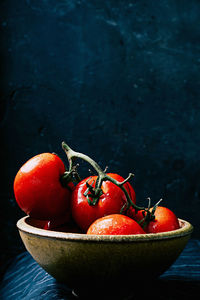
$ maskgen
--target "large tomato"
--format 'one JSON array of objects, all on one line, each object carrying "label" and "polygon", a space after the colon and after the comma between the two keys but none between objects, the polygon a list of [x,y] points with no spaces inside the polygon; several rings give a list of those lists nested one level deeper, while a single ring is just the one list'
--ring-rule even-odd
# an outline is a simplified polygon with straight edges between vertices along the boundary
[{"label": "large tomato", "polygon": [[43,153],[37,155],[30,159],[21,167],[16,176],[14,182],[14,192],[16,200],[20,208],[28,215],[34,218],[44,220],[49,220],[54,219],[61,215],[67,214],[70,207],[71,191],[67,188],[62,186],[61,181],[61,177],[65,171],[65,167],[63,161],[55,154],[47,153]]},{"label": "large tomato", "polygon": [[[77,185],[72,194],[72,200],[71,205],[72,215],[74,219],[78,225],[82,230],[86,232],[88,228],[96,219],[112,214],[119,214],[122,208],[127,202],[125,194],[120,188],[113,183],[109,181],[103,181],[101,188],[102,190],[102,194],[99,198],[98,202],[94,205],[89,204],[87,198],[84,194],[87,188],[86,182],[89,180],[88,183],[94,187],[98,176],[92,176],[83,180]],[[124,186],[128,193],[133,203],[137,202],[136,201],[135,191],[134,190],[130,183],[126,182]],[[106,174],[111,177],[120,182],[121,182],[125,179],[117,174],[111,173]]]},{"label": "large tomato", "polygon": [[108,215],[104,217],[98,219],[93,222],[90,226],[87,232],[87,234],[94,235],[122,235],[139,234],[143,234],[145,233],[138,223],[129,217],[121,214],[111,214],[113,215]]}]

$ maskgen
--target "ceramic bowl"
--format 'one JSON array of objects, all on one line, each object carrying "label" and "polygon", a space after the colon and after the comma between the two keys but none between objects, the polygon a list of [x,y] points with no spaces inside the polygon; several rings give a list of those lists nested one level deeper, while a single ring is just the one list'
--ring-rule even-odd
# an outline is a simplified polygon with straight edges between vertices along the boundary
[{"label": "ceramic bowl", "polygon": [[39,265],[57,280],[64,283],[78,294],[88,294],[88,300],[94,290],[97,296],[104,293],[111,294],[118,290],[121,285],[128,294],[134,289],[136,283],[157,277],[167,270],[170,266],[177,258],[183,250],[191,235],[193,228],[189,222],[179,219],[180,225],[180,229],[172,231],[154,234],[122,235],[107,235],[102,236],[73,233],[67,233],[54,231],[50,231],[42,229],[44,223],[28,217],[24,217],[17,222],[17,226],[22,240],[27,250]]}]

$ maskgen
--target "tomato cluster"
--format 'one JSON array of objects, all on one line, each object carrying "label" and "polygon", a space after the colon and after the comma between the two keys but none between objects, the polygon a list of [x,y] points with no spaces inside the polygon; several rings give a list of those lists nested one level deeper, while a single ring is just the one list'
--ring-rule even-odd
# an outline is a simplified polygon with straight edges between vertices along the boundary
[{"label": "tomato cluster", "polygon": [[[136,205],[136,195],[134,189],[128,181],[131,175],[126,179],[118,174],[103,172],[97,164],[86,155],[73,151],[65,143],[63,148],[67,155],[69,162],[69,170],[67,171],[63,162],[56,154],[48,153],[39,154],[28,160],[20,169],[17,173],[14,182],[14,192],[16,200],[20,208],[28,215],[35,219],[46,220],[44,229],[68,232],[80,232],[90,234],[106,235],[110,234],[114,235],[133,234],[155,233],[174,230],[180,228],[178,219],[174,213],[168,208],[157,205],[146,208],[141,208]],[[98,174],[97,176],[91,176],[80,180],[80,177],[73,163],[76,157],[86,160],[94,167]]]}]

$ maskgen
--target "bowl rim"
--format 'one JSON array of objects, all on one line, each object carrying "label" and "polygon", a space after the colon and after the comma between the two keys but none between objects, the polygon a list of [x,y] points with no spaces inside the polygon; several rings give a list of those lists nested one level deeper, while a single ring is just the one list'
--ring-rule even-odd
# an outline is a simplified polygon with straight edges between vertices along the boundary
[{"label": "bowl rim", "polygon": [[193,230],[193,226],[188,221],[178,218],[181,227],[175,230],[157,233],[144,234],[128,235],[88,235],[84,233],[76,233],[53,231],[48,230],[36,227],[27,223],[27,221],[33,220],[30,216],[25,216],[18,220],[17,225],[18,230],[25,233],[43,238],[52,239],[56,239],[70,241],[80,241],[91,242],[89,241],[98,242],[141,242],[157,240],[170,239],[182,237],[187,236],[191,234]]}]

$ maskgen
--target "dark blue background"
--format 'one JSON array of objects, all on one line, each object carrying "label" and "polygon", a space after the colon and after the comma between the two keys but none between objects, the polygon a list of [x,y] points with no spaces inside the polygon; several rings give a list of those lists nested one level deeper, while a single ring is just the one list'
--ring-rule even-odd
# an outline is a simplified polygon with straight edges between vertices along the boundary
[{"label": "dark blue background", "polygon": [[[23,215],[15,203],[12,188],[14,176],[21,165],[28,159],[36,154],[49,151],[58,153],[65,160],[61,145],[63,139],[76,150],[87,154],[99,162],[102,167],[109,166],[108,170],[126,176],[130,171],[136,174],[132,182],[137,194],[138,203],[142,204],[149,195],[155,203],[162,197],[164,205],[172,209],[180,217],[191,221],[195,227],[194,236],[200,238],[199,223],[200,193],[200,99],[199,95],[200,79],[200,2],[193,0],[154,1],[100,0],[52,0],[20,1],[8,0],[0,2],[0,67],[1,131],[0,135],[1,167],[1,203],[0,218],[1,234],[3,239],[1,261],[23,250],[15,225],[17,219]],[[86,173],[86,165],[82,172]]]}]

